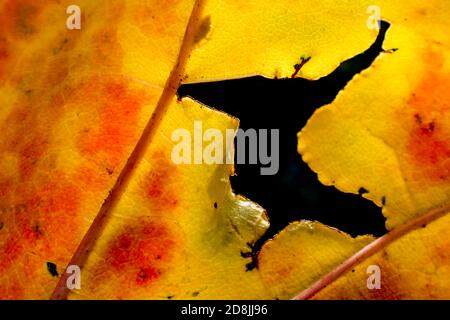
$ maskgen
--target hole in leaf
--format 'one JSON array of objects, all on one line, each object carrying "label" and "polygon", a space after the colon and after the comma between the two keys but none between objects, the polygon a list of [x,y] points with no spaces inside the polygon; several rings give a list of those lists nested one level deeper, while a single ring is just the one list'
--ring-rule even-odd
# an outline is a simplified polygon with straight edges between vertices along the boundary
[{"label": "hole in leaf", "polygon": [[303,161],[297,151],[297,134],[305,125],[316,109],[332,102],[339,93],[355,75],[368,68],[379,54],[384,51],[382,46],[390,23],[382,21],[377,39],[365,52],[343,62],[329,75],[314,81],[298,78],[270,79],[260,76],[221,81],[181,85],[177,92],[180,98],[188,96],[202,103],[227,113],[240,119],[240,129],[271,129],[278,128],[280,132],[280,168],[277,174],[272,176],[261,176],[259,165],[241,164],[236,165],[237,176],[231,177],[231,183],[234,191],[245,196],[261,205],[267,210],[271,225],[269,230],[254,246],[255,255],[266,240],[272,237],[292,221],[303,219],[316,220],[346,232],[353,236],[365,234],[380,236],[386,233],[385,220],[381,213],[381,208],[356,194],[348,194],[339,191],[335,188],[322,185],[318,180],[317,176]]},{"label": "hole in leaf", "polygon": [[56,264],[52,262],[47,262],[46,265],[47,265],[47,269],[51,276],[54,277],[58,277],[59,275],[59,273],[58,273]]}]

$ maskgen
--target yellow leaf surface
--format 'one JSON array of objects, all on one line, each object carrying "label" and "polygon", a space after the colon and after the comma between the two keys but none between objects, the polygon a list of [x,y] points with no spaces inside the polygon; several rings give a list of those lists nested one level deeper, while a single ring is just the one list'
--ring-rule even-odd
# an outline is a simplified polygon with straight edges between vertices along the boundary
[{"label": "yellow leaf surface", "polygon": [[[445,237],[449,222],[447,211],[450,195],[450,115],[448,90],[450,66],[449,36],[447,31],[449,5],[446,1],[414,2],[399,4],[378,2],[384,16],[391,24],[384,45],[385,49],[397,49],[387,51],[378,58],[370,68],[359,75],[341,92],[333,103],[316,111],[306,126],[298,135],[298,149],[303,158],[318,175],[321,182],[327,185],[334,185],[343,192],[363,193],[365,197],[383,207],[383,213],[387,219],[388,234],[372,243],[341,264],[336,264],[334,270],[307,288],[296,298],[331,299],[447,299],[450,286],[449,274],[448,242]],[[369,276],[368,267],[379,267],[381,278],[381,288],[369,288],[367,284]],[[324,259],[318,261],[312,256],[306,256],[304,264],[317,263],[323,265],[328,262]],[[433,210],[437,210],[440,214],[433,214]]]},{"label": "yellow leaf surface", "polygon": [[[226,135],[226,129],[237,129],[238,120],[188,99],[177,100],[174,93],[181,81],[202,81],[258,74],[274,77],[290,76],[302,58],[312,58],[300,71],[299,76],[315,79],[326,75],[344,60],[366,50],[378,33],[366,27],[368,1],[323,1],[300,6],[297,1],[203,1],[185,0],[157,1],[78,1],[83,13],[82,30],[67,30],[65,10],[71,3],[67,1],[7,0],[0,6],[0,53],[0,208],[0,299],[37,299],[52,298],[163,299],[199,298],[248,299],[289,298],[307,287],[373,240],[370,236],[353,238],[315,222],[293,223],[264,246],[258,258],[259,268],[245,271],[250,259],[242,257],[269,226],[264,209],[249,200],[233,194],[228,180],[234,165],[174,165],[171,156],[174,144],[171,137],[174,130],[184,128],[194,135],[193,123],[201,119],[204,129],[214,128]],[[446,48],[447,36],[440,26],[446,17],[444,1],[433,1],[400,7],[386,3],[384,16],[395,25],[386,45],[400,47],[399,51],[381,58],[367,74],[377,80],[357,79],[341,94],[336,103],[317,112],[300,137],[299,150],[326,183],[325,176],[343,173],[345,178],[336,179],[336,185],[345,191],[355,191],[355,177],[370,168],[372,174],[364,177],[365,187],[375,186],[367,196],[392,206],[395,215],[385,211],[394,226],[448,199],[448,161],[444,159],[447,116],[438,119],[427,111],[409,122],[401,109],[405,101],[422,111],[432,107],[435,113],[447,111],[447,104],[436,104],[426,95],[429,79],[440,85],[432,85],[438,97],[445,86],[448,67]],[[394,138],[390,143],[399,147],[415,124],[419,132],[430,136],[439,153],[422,156],[428,144],[418,144],[416,163],[403,153],[406,173],[418,173],[416,185],[409,185],[400,173],[389,175],[393,180],[380,180],[374,173],[382,170],[367,163],[393,164],[391,149],[370,148],[369,139],[350,139],[352,123],[364,124],[364,114],[375,119],[368,127]],[[361,101],[370,106],[365,98],[373,94],[369,87],[375,83],[393,87],[390,99],[373,102],[371,108],[361,109]],[[81,290],[70,291],[65,287],[65,266],[74,263],[82,268]],[[403,20],[430,14],[435,18],[424,28]],[[366,163],[351,175],[347,170],[344,149],[353,151],[351,164]],[[340,107],[347,91],[354,91],[346,107]],[[388,68],[404,71],[402,82],[394,79],[398,74]],[[416,98],[407,99],[413,87],[420,90]],[[430,58],[411,63],[423,53],[430,53]],[[388,59],[397,59],[398,69],[391,68]],[[418,70],[424,72],[423,82],[416,75]],[[437,174],[436,168],[443,168],[444,178]],[[327,111],[332,122],[324,123]],[[392,75],[391,83],[381,76]],[[434,72],[436,65],[446,72]],[[365,146],[365,152],[351,146]],[[376,123],[392,123],[378,128]],[[339,142],[342,146],[331,158]],[[381,183],[394,190],[381,189]]]},{"label": "yellow leaf surface", "polygon": [[450,98],[447,88],[450,82],[450,42],[447,25],[450,13],[447,1],[413,1],[400,5],[380,2],[383,14],[392,24],[386,36],[385,49],[399,49],[394,52],[382,54],[370,68],[359,75],[341,92],[333,103],[316,111],[300,134],[298,148],[304,159],[319,175],[319,179],[326,185],[335,185],[340,191],[357,193],[362,187],[369,192],[363,196],[384,207],[388,228],[393,228],[438,206],[448,203],[450,196]]},{"label": "yellow leaf surface", "polygon": [[367,28],[369,1],[339,1],[325,0],[302,3],[296,0],[273,1],[267,0],[251,0],[247,1],[233,0],[228,1],[218,0],[208,0],[203,15],[203,39],[193,51],[192,56],[187,65],[187,82],[194,82],[218,79],[226,79],[254,75],[262,75],[272,78],[290,77],[294,72],[294,67],[303,58],[311,57],[310,61],[302,67],[299,76],[310,79],[317,79],[330,73],[343,61],[365,51],[376,38],[378,31]]}]

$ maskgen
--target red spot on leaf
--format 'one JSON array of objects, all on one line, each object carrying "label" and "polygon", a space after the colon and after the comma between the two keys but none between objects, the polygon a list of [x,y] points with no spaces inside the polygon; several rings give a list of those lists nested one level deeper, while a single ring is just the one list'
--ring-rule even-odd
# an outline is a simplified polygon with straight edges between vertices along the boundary
[{"label": "red spot on leaf", "polygon": [[163,274],[167,267],[167,263],[170,261],[175,243],[174,237],[166,225],[150,221],[139,221],[125,227],[119,234],[110,244],[106,252],[105,263],[98,266],[97,270],[99,275],[105,272],[119,272],[122,276],[121,281],[128,283],[134,283],[139,286],[145,286],[151,284]]},{"label": "red spot on leaf", "polygon": [[448,125],[450,118],[450,97],[448,93],[448,88],[450,85],[450,74],[442,73],[443,63],[443,57],[431,51],[428,55],[428,60],[429,69],[427,74],[422,80],[409,99],[408,104],[412,111],[413,115],[411,120],[413,124],[407,147],[413,163],[418,167],[416,171],[425,172],[430,179],[434,181],[446,181],[450,179],[450,133]]},{"label": "red spot on leaf", "polygon": [[14,220],[16,224],[18,241],[26,241],[28,247],[50,256],[59,252],[62,246],[69,251],[74,249],[79,240],[80,232],[79,218],[78,216],[81,198],[80,189],[76,187],[75,182],[68,181],[67,177],[60,173],[54,172],[50,180],[37,186],[33,186],[17,196],[20,196],[21,210],[15,210],[15,216]]},{"label": "red spot on leaf", "polygon": [[[10,274],[12,269],[21,270],[18,283],[21,287],[25,279],[25,272],[31,279],[39,272],[42,261],[50,257],[59,261],[65,261],[65,254],[75,251],[82,235],[79,213],[80,207],[80,191],[64,174],[53,172],[44,183],[37,180],[33,183],[22,183],[17,186],[7,186],[14,191],[14,195],[2,210],[2,218],[3,228],[0,234],[0,273]],[[6,230],[7,238],[1,238],[6,234],[2,232]],[[31,260],[30,257],[40,257]]]},{"label": "red spot on leaf", "polygon": [[417,162],[426,166],[425,168],[432,178],[440,180],[445,180],[450,178],[450,145],[443,134],[441,133],[439,128],[433,123],[430,123],[421,125],[412,132],[409,147],[416,161]]}]

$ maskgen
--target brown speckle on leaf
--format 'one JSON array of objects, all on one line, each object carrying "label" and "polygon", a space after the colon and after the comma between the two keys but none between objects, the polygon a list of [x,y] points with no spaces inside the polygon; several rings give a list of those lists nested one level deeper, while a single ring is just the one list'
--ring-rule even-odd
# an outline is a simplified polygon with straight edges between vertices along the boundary
[{"label": "brown speckle on leaf", "polygon": [[51,276],[54,277],[58,277],[59,275],[59,273],[58,273],[56,264],[52,262],[47,262],[47,269]]},{"label": "brown speckle on leaf", "polygon": [[294,72],[291,76],[291,78],[295,78],[301,69],[311,58],[312,57],[301,57],[300,59],[300,63],[294,65]]},{"label": "brown speckle on leaf", "polygon": [[363,195],[369,193],[369,192],[366,188],[362,187],[358,190],[358,194],[362,196]]}]

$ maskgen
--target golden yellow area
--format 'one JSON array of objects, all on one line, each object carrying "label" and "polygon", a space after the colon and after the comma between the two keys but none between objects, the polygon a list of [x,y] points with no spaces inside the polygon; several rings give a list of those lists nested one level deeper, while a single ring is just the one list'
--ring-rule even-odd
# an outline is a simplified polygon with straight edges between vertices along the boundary
[{"label": "golden yellow area", "polygon": [[310,79],[316,79],[331,73],[341,62],[366,50],[375,39],[379,30],[369,30],[367,24],[370,14],[366,12],[373,1],[339,1],[325,0],[310,2],[301,2],[294,0],[273,1],[267,0],[232,1],[216,0],[207,0],[203,16],[206,26],[203,38],[194,49],[187,66],[187,82],[198,82],[222,79],[237,78],[245,76],[262,75],[273,78],[290,77],[295,71],[294,66],[304,58],[311,57],[310,61],[304,65],[298,76]]}]

